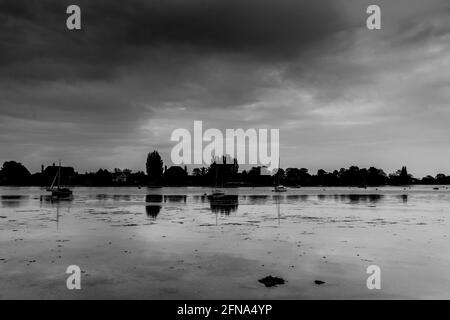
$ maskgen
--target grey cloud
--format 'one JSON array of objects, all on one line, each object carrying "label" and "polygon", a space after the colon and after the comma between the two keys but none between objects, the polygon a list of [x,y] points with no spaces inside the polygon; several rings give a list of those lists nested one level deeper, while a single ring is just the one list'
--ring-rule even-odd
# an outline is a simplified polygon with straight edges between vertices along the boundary
[{"label": "grey cloud", "polygon": [[65,29],[65,8],[72,1],[38,0],[3,0],[0,5],[2,22],[0,34],[1,46],[1,57],[0,64],[3,77],[50,80],[65,79],[70,81],[80,78],[101,79],[114,76],[117,67],[132,64],[139,60],[152,65],[151,58],[155,52],[164,56],[164,51],[177,51],[194,60],[182,60],[185,65],[210,54],[248,55],[252,58],[278,62],[296,57],[299,51],[341,29],[347,27],[346,21],[341,17],[334,1],[324,0],[318,5],[306,0],[223,0],[207,1],[201,0],[129,1],[83,0],[76,2],[82,8],[83,30],[72,33]]},{"label": "grey cloud", "polygon": [[[341,1],[271,0],[195,0],[127,1],[85,0],[75,1],[82,7],[83,31],[70,33],[65,27],[65,8],[74,1],[39,0],[0,0],[0,131],[1,159],[29,157],[34,164],[42,159],[69,156],[83,168],[95,168],[105,163],[111,167],[127,162],[123,154],[138,164],[146,149],[170,150],[169,136],[171,127],[191,125],[194,119],[204,120],[209,127],[278,127],[282,129],[283,159],[284,165],[315,166],[314,161],[332,162],[331,168],[350,155],[358,164],[358,153],[376,157],[382,153],[389,165],[401,161],[388,153],[404,143],[413,146],[411,139],[418,139],[418,128],[424,133],[423,142],[449,132],[446,128],[449,78],[443,71],[448,64],[448,0],[430,0],[426,6],[421,0],[345,0]],[[379,33],[365,30],[365,7],[373,2],[380,4],[383,10],[383,28]],[[363,144],[381,147],[369,150],[362,148]],[[426,51],[433,46],[437,50],[434,54]]]}]

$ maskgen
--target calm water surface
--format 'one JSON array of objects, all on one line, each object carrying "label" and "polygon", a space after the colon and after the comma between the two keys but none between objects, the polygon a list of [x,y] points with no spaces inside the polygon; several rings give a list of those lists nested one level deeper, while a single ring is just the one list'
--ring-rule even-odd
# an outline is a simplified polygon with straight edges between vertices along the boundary
[{"label": "calm water surface", "polygon": [[[274,194],[270,188],[249,188],[225,189],[228,197],[219,201],[211,201],[204,195],[212,191],[208,188],[74,188],[74,199],[53,201],[44,189],[31,187],[0,187],[0,298],[51,298],[74,299],[82,298],[179,299],[199,298],[296,299],[322,298],[327,299],[431,298],[450,299],[450,219],[450,190],[445,187],[415,186],[410,188],[310,188],[290,189],[284,194]],[[66,267],[77,264],[82,270],[82,289],[70,291],[66,288]],[[366,268],[371,265],[378,265],[382,271],[381,290],[368,290]],[[269,275],[286,279],[286,284],[271,288],[265,287],[257,280]],[[324,285],[315,285],[314,280],[326,281]]]}]

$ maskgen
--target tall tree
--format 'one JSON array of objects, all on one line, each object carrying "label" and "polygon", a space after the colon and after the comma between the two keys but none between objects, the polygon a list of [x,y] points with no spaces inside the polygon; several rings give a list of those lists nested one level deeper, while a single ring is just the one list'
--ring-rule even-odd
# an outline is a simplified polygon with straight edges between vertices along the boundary
[{"label": "tall tree", "polygon": [[150,182],[155,183],[159,183],[162,181],[163,171],[163,162],[158,152],[156,150],[148,154],[146,164],[146,171]]},{"label": "tall tree", "polygon": [[170,185],[185,185],[187,182],[188,173],[186,168],[183,168],[179,166],[173,166],[169,168],[164,172],[164,183]]},{"label": "tall tree", "polygon": [[211,181],[218,186],[223,186],[226,182],[231,180],[235,178],[238,173],[239,167],[237,159],[233,158],[229,155],[223,155],[225,156],[218,157],[216,156],[212,158],[211,163],[208,169],[208,174]]},{"label": "tall tree", "polygon": [[31,174],[25,166],[19,162],[11,161],[5,161],[0,171],[0,183],[4,184],[17,185],[23,185],[29,183]]},{"label": "tall tree", "polygon": [[412,175],[408,174],[407,169],[404,165],[401,170],[399,170],[395,173],[390,175],[389,177],[390,181],[390,184],[397,185],[407,185],[412,184],[413,180],[413,179]]}]

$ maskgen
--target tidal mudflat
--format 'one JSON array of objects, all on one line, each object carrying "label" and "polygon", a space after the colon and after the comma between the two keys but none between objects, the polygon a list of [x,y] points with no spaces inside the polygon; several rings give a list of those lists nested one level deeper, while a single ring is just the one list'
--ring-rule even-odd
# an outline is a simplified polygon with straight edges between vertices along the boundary
[{"label": "tidal mudflat", "polygon": [[[74,188],[74,199],[63,201],[51,201],[43,188],[0,187],[0,298],[49,299],[255,299],[389,299],[450,298],[450,191],[445,187],[415,186],[410,188],[309,188],[291,189],[282,194],[274,194],[270,188],[249,188],[225,189],[228,197],[214,202],[203,195],[211,190],[204,188]],[[77,265],[82,269],[81,290],[68,290],[66,286],[68,265]],[[368,290],[366,268],[374,264],[381,268],[381,290]],[[277,285],[267,287],[260,280],[270,276],[284,280]]]}]

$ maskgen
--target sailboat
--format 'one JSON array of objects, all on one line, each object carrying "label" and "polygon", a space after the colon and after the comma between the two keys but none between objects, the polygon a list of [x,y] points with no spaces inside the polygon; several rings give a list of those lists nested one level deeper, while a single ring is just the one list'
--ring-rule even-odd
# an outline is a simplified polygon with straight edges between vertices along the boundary
[{"label": "sailboat", "polygon": [[[50,192],[51,192],[52,197],[62,198],[64,197],[68,197],[72,196],[72,192],[73,191],[68,188],[64,187],[61,186],[61,162],[59,162],[59,167],[51,186],[46,190]],[[57,183],[56,187],[55,183]]]},{"label": "sailboat", "polygon": [[278,174],[280,170],[280,159],[279,162],[279,167],[277,173],[277,185],[274,187],[273,192],[286,192],[287,190],[288,189],[284,186],[280,184],[280,175]]},{"label": "sailboat", "polygon": [[218,175],[218,167],[217,162],[215,166],[216,168],[215,185],[215,190],[214,188],[212,192],[209,196],[210,198],[215,199],[219,199],[225,197],[225,192],[221,191],[223,190],[218,189],[217,185]]}]

